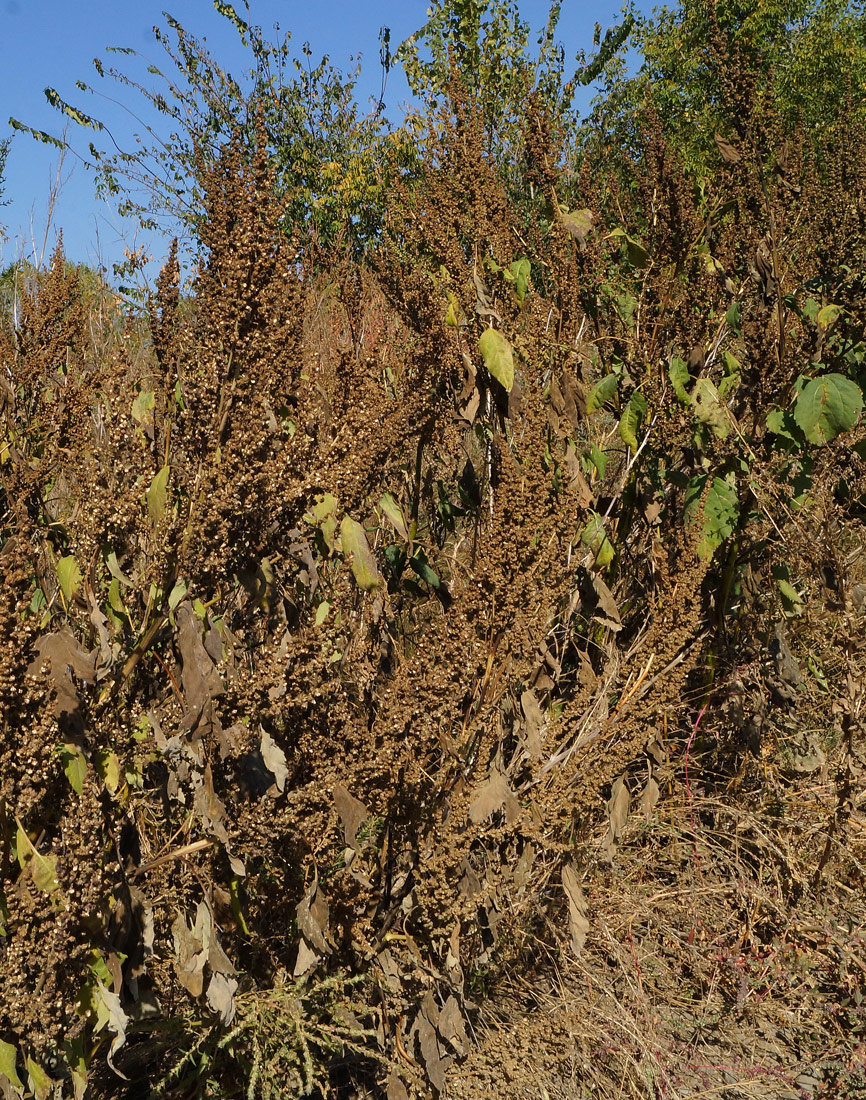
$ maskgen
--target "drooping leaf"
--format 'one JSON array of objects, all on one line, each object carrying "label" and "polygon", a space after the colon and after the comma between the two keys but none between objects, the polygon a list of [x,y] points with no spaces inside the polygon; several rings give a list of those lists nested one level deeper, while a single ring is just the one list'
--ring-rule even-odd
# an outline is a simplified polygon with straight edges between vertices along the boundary
[{"label": "drooping leaf", "polygon": [[409,531],[402,510],[390,492],[384,494],[380,500],[379,505],[383,513],[390,522],[397,532],[404,540],[409,541]]},{"label": "drooping leaf", "polygon": [[344,840],[347,847],[358,850],[357,837],[358,830],[370,816],[366,806],[359,800],[350,794],[346,788],[337,783],[333,790],[334,802],[341,820],[344,832]]},{"label": "drooping leaf", "polygon": [[511,263],[505,273],[505,278],[514,284],[515,295],[520,303],[524,301],[528,292],[531,269],[531,264],[528,259],[522,258]]},{"label": "drooping leaf", "polygon": [[569,905],[569,922],[571,938],[571,946],[575,955],[579,955],[583,948],[590,927],[587,908],[586,899],[575,867],[569,863],[562,868],[562,883]]},{"label": "drooping leaf", "polygon": [[45,1071],[35,1060],[28,1056],[25,1060],[25,1066],[28,1077],[29,1088],[35,1100],[45,1100],[52,1090],[52,1080]]},{"label": "drooping leaf", "polygon": [[615,555],[615,550],[607,536],[602,517],[596,513],[592,513],[581,534],[581,543],[590,548],[594,556],[594,565],[604,567],[610,564]]},{"label": "drooping leaf", "polygon": [[146,493],[146,500],[149,513],[154,523],[158,523],[162,517],[166,508],[167,490],[170,468],[167,464],[155,475]]},{"label": "drooping leaf", "polygon": [[54,856],[44,856],[38,852],[30,840],[20,823],[16,818],[17,831],[16,836],[16,841],[18,860],[22,870],[29,869],[34,885],[40,890],[50,895],[60,890],[60,886],[56,872],[56,860]]},{"label": "drooping leaf", "polygon": [[485,366],[490,374],[510,393],[514,382],[514,370],[512,350],[511,345],[499,331],[491,327],[485,330],[480,339],[479,346]]},{"label": "drooping leaf", "polygon": [[67,605],[80,586],[82,579],[82,574],[73,556],[69,555],[59,559],[56,566],[58,581]]},{"label": "drooping leaf", "polygon": [[573,238],[577,241],[581,251],[585,251],[587,238],[593,227],[594,216],[591,210],[587,209],[569,210],[560,206],[554,193],[553,197],[555,214],[560,223]]},{"label": "drooping leaf", "polygon": [[278,746],[267,732],[263,730],[261,740],[260,749],[265,766],[274,776],[278,790],[283,792],[288,774],[287,759],[283,750]]},{"label": "drooping leaf", "polygon": [[686,362],[678,357],[673,357],[670,362],[668,373],[676,395],[679,401],[684,405],[688,405],[691,399],[687,389],[691,381],[690,374]]},{"label": "drooping leaf", "polygon": [[843,432],[849,430],[857,423],[863,408],[863,395],[859,385],[839,373],[830,373],[809,381],[799,395],[794,406],[794,419],[810,443],[818,445],[826,444]]},{"label": "drooping leaf", "polygon": [[587,410],[590,414],[614,398],[617,391],[619,378],[617,372],[612,372],[595,384],[587,397]]},{"label": "drooping leaf", "polygon": [[324,599],[317,607],[315,618],[315,624],[317,627],[322,625],[326,618],[330,610],[330,602]]},{"label": "drooping leaf", "polygon": [[376,560],[369,546],[364,528],[360,523],[346,515],[341,522],[341,538],[343,551],[349,560],[352,572],[359,587],[364,591],[371,591],[379,585],[379,574]]},{"label": "drooping leaf", "polygon": [[134,420],[143,427],[147,427],[152,425],[154,419],[153,412],[155,405],[155,395],[152,391],[141,390],[133,401],[131,409],[131,414]]},{"label": "drooping leaf", "polygon": [[621,438],[632,450],[636,450],[638,446],[637,433],[647,409],[647,400],[639,390],[634,390],[624,410],[619,423],[619,433]]},{"label": "drooping leaf", "polygon": [[603,847],[608,859],[612,860],[615,854],[617,843],[621,837],[629,816],[630,804],[630,793],[626,780],[625,773],[612,784],[611,795],[606,806],[608,817],[608,828],[606,836],[603,842]]}]

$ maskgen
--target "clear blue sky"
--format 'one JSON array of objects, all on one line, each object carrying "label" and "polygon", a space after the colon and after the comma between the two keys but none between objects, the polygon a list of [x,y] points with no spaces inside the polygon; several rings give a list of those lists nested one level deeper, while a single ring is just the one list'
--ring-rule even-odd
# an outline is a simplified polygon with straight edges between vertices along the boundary
[{"label": "clear blue sky", "polygon": [[[53,85],[64,99],[109,123],[120,145],[129,147],[136,126],[127,116],[75,88],[76,79],[98,84],[114,94],[120,89],[96,77],[92,62],[96,56],[131,72],[134,58],[105,58],[105,46],[132,47],[158,65],[163,55],[153,38],[152,26],[166,26],[162,13],[165,9],[190,32],[206,39],[211,52],[230,71],[238,73],[247,66],[233,26],[214,11],[211,0],[87,0],[0,0],[0,139],[11,132],[6,122],[10,115],[35,128],[59,135],[65,119],[47,104],[42,89]],[[7,162],[5,196],[11,205],[0,207],[0,222],[9,238],[0,245],[0,268],[22,254],[32,258],[47,237],[47,254],[54,247],[57,229],[62,227],[68,258],[111,267],[127,246],[146,245],[159,261],[166,246],[157,238],[142,236],[132,223],[121,221],[111,206],[95,198],[92,175],[68,154],[62,168],[62,187],[48,226],[48,195],[58,167],[58,151],[17,133]],[[390,26],[392,49],[425,22],[428,0],[306,0],[251,0],[251,21],[268,29],[278,22],[282,31],[291,31],[293,47],[309,41],[316,59],[325,52],[339,68],[348,69],[350,55],[362,55],[363,71],[357,90],[362,101],[379,93],[378,32],[381,25]],[[619,0],[565,0],[558,33],[570,60],[579,49],[590,50],[595,21],[604,27],[619,22]],[[392,72],[386,96],[387,116],[395,121],[408,94],[399,72]],[[521,0],[521,14],[535,29],[544,26],[549,5],[543,0]],[[82,131],[74,137],[80,149],[87,146],[81,140]],[[132,93],[125,102],[135,105]]]}]

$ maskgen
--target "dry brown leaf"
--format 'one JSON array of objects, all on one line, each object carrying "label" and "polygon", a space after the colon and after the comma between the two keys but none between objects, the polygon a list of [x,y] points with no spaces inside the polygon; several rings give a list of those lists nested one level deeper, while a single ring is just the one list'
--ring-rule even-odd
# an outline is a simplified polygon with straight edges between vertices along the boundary
[{"label": "dry brown leaf", "polygon": [[600,575],[592,573],[592,582],[598,601],[598,606],[604,614],[605,625],[614,632],[622,629],[622,623],[616,602],[610,590]]},{"label": "dry brown leaf", "polygon": [[296,909],[299,928],[308,942],[322,954],[326,955],[331,953],[331,949],[326,939],[329,926],[329,907],[327,901],[319,888],[316,876]]},{"label": "dry brown leaf", "polygon": [[299,941],[297,957],[293,973],[293,977],[298,978],[305,976],[317,965],[322,957],[308,945],[305,939],[302,936]]},{"label": "dry brown leaf", "polygon": [[397,1076],[396,1072],[392,1071],[388,1079],[386,1090],[387,1100],[409,1100],[409,1094],[401,1079]]},{"label": "dry brown leaf", "polygon": [[571,939],[571,945],[575,955],[579,955],[583,948],[590,926],[588,918],[586,899],[579,880],[577,872],[573,864],[569,863],[562,868],[562,882],[569,904],[569,920]]},{"label": "dry brown leaf", "polygon": [[651,774],[648,778],[646,785],[641,795],[640,804],[642,812],[647,819],[651,818],[659,799],[660,793],[658,783]]},{"label": "dry brown leaf", "polygon": [[273,774],[277,788],[281,793],[284,789],[286,780],[288,776],[287,760],[285,754],[273,740],[267,732],[263,729],[260,747],[261,755],[266,768]]},{"label": "dry brown leaf", "polygon": [[445,1084],[445,1074],[451,1064],[452,1060],[449,1056],[443,1058],[440,1050],[435,1027],[422,1006],[417,1016],[411,1032],[417,1034],[419,1046],[429,1079],[436,1089],[441,1092]]},{"label": "dry brown leaf", "polygon": [[457,1000],[452,993],[448,998],[439,1015],[437,1026],[440,1036],[452,1045],[458,1055],[463,1055],[468,1051],[469,1043],[465,1028],[464,1019]]},{"label": "dry brown leaf", "polygon": [[520,814],[520,805],[505,776],[495,769],[486,781],[476,789],[469,807],[469,817],[474,824],[478,824],[500,810],[504,809],[507,824],[512,824]]},{"label": "dry brown leaf", "polygon": [[525,719],[525,735],[526,749],[532,759],[540,759],[542,748],[540,732],[545,722],[545,718],[534,692],[529,688],[521,694],[521,706]]},{"label": "dry brown leaf", "polygon": [[226,1026],[230,1025],[235,1017],[236,1007],[234,999],[234,994],[238,987],[238,981],[232,978],[226,978],[222,973],[214,973],[209,983],[206,996],[208,1004],[213,1011],[219,1014],[222,1024]]},{"label": "dry brown leaf", "polygon": [[608,829],[603,844],[603,848],[608,858],[612,860],[615,854],[617,842],[621,836],[628,818],[630,803],[630,794],[624,773],[613,784],[610,798],[606,806],[609,820]]},{"label": "dry brown leaf", "polygon": [[342,785],[336,784],[333,790],[334,801],[343,826],[345,845],[359,852],[357,842],[357,833],[359,829],[369,817],[369,812],[362,802],[353,796]]}]

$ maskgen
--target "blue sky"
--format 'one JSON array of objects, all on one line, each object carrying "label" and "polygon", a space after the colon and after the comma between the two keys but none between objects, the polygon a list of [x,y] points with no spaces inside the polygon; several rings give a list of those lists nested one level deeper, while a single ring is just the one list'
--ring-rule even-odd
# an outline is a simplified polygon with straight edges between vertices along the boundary
[{"label": "blue sky", "polygon": [[[65,119],[47,104],[42,89],[51,85],[68,101],[109,123],[120,144],[129,143],[136,126],[126,114],[79,91],[75,86],[76,79],[98,84],[115,95],[119,90],[94,75],[93,58],[105,58],[105,46],[133,47],[154,63],[161,63],[161,51],[153,39],[152,26],[165,26],[164,9],[196,36],[204,36],[213,55],[230,71],[237,73],[247,66],[233,26],[214,11],[211,0],[82,0],[0,0],[0,139],[10,133],[6,120],[10,115],[35,128],[59,135]],[[62,228],[68,258],[111,267],[127,247],[145,246],[159,261],[166,245],[160,239],[141,234],[132,222],[123,223],[111,206],[95,198],[93,177],[69,154],[62,165],[59,193],[49,222],[49,195],[58,170],[58,151],[19,133],[14,139],[7,164],[4,199],[11,204],[0,208],[0,222],[9,238],[0,244],[0,268],[21,255],[30,258],[54,247],[58,228]],[[291,31],[293,47],[309,41],[316,59],[326,52],[337,67],[348,69],[350,55],[362,55],[363,69],[357,92],[363,101],[379,92],[378,31],[383,24],[391,28],[392,49],[425,22],[428,0],[323,0],[301,3],[290,0],[251,0],[251,21],[269,29],[276,21],[283,31]],[[594,23],[606,27],[619,21],[619,3],[611,0],[565,0],[558,33],[570,60],[579,49],[591,50]],[[386,96],[388,118],[396,120],[408,94],[400,73],[392,72]],[[520,11],[534,29],[544,26],[549,5],[543,0],[521,0]],[[113,58],[123,69],[135,59]],[[127,94],[126,102],[135,106],[134,94]]]}]

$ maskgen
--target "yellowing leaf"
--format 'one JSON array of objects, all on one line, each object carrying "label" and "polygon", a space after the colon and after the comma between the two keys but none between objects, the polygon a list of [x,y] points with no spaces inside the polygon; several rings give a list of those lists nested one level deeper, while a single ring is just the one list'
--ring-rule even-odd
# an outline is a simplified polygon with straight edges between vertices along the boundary
[{"label": "yellowing leaf", "polygon": [[79,587],[82,579],[82,574],[73,556],[61,557],[57,563],[56,570],[61,590],[67,603],[68,603]]},{"label": "yellowing leaf", "polygon": [[369,546],[363,526],[348,516],[343,519],[341,526],[341,536],[343,551],[349,560],[353,575],[360,588],[366,592],[378,587],[379,577],[376,560]]},{"label": "yellowing leaf", "polygon": [[23,1092],[24,1085],[17,1073],[16,1069],[17,1053],[15,1046],[0,1040],[0,1078],[5,1077],[16,1091]]},{"label": "yellowing leaf", "polygon": [[120,776],[120,764],[116,753],[112,750],[104,750],[95,755],[94,761],[95,770],[109,792],[113,794],[118,790]]},{"label": "yellowing leaf", "polygon": [[513,387],[514,375],[513,357],[511,345],[499,331],[489,327],[482,335],[479,342],[480,350],[487,370],[504,388],[509,393]]},{"label": "yellowing leaf", "polygon": [[843,311],[841,306],[834,304],[828,304],[820,309],[817,314],[816,321],[819,328],[828,329],[839,317]]},{"label": "yellowing leaf", "polygon": [[56,874],[56,862],[54,857],[43,856],[36,850],[20,823],[16,818],[17,831],[16,841],[19,865],[23,869],[29,869],[34,883],[39,890],[49,894],[58,891],[60,887]]},{"label": "yellowing leaf", "polygon": [[149,513],[154,523],[158,523],[164,513],[166,505],[167,489],[170,470],[170,466],[164,466],[154,477],[146,493],[146,499]]},{"label": "yellowing leaf", "polygon": [[602,517],[593,512],[581,535],[581,542],[591,550],[595,558],[595,565],[599,567],[608,566],[615,556],[615,550],[607,536]]}]

